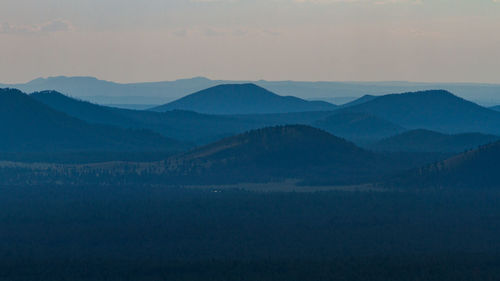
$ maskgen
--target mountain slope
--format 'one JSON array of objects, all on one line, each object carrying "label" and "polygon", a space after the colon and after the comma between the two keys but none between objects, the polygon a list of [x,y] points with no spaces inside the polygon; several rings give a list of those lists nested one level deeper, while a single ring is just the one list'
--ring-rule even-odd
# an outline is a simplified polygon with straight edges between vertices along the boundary
[{"label": "mountain slope", "polygon": [[400,126],[372,115],[363,113],[356,113],[347,112],[343,113],[333,114],[321,120],[314,122],[313,126],[320,128],[332,134],[357,142],[367,142],[381,139],[390,136],[392,136],[404,131],[405,129]]},{"label": "mountain slope", "polygon": [[125,128],[148,129],[159,133],[167,137],[199,144],[206,144],[229,136],[238,134],[250,130],[270,126],[293,124],[311,124],[332,114],[332,111],[295,112],[289,113],[231,115],[210,115],[178,110],[163,112],[158,112],[122,109],[99,105],[69,97],[56,91],[33,92],[30,96],[56,110],[90,123],[111,125]]},{"label": "mountain slope", "polygon": [[196,181],[202,179],[204,183],[252,182],[291,179],[303,180],[309,182],[325,182],[339,184],[363,182],[376,175],[386,168],[378,155],[364,150],[349,142],[312,127],[300,125],[290,125],[265,128],[248,132],[237,136],[228,138],[185,154],[169,159],[166,165],[171,173],[179,175],[186,175],[181,181]]},{"label": "mountain slope", "polygon": [[500,106],[494,106],[492,107],[489,108],[496,111],[500,111]]},{"label": "mountain slope", "polygon": [[46,90],[55,90],[79,98],[102,104],[162,104],[201,90],[221,84],[254,83],[280,95],[293,95],[304,99],[335,100],[344,97],[357,97],[367,94],[377,95],[434,89],[446,89],[466,99],[479,100],[489,104],[493,102],[500,103],[498,95],[500,85],[490,84],[455,83],[421,83],[396,81],[392,82],[313,82],[287,81],[238,81],[212,80],[200,77],[170,81],[139,83],[130,83],[124,84],[100,80],[93,77],[60,77],[39,78],[27,83],[15,84],[0,84],[0,88],[16,88],[28,93]]},{"label": "mountain slope", "polygon": [[142,130],[126,130],[110,126],[92,125],[57,111],[33,99],[20,91],[12,89],[0,89],[0,127],[2,131],[2,137],[0,141],[0,152],[45,152],[68,151],[172,151],[184,149],[185,145],[173,140],[164,138],[153,132]]},{"label": "mountain slope", "polygon": [[416,129],[420,128],[438,131],[448,133],[455,133],[478,132],[490,134],[500,134],[500,113],[480,106],[476,104],[455,96],[447,91],[439,90],[416,92],[400,94],[394,94],[378,97],[370,101],[339,110],[343,112],[362,112],[371,114],[395,123],[410,129]]},{"label": "mountain slope", "polygon": [[390,185],[400,187],[435,188],[433,187],[472,188],[500,188],[500,142],[496,142],[491,144],[483,146],[473,151],[469,151],[444,161],[421,168],[410,173],[403,174],[389,182]]},{"label": "mountain slope", "polygon": [[111,125],[125,128],[146,129],[154,131],[161,134],[166,137],[200,144],[204,144],[225,137],[263,126],[266,124],[276,122],[272,120],[254,120],[254,118],[207,115],[193,112],[176,110],[167,112],[157,112],[122,109],[98,105],[88,102],[75,99],[54,91],[43,91],[31,94],[31,97],[46,105],[54,109],[90,123]]},{"label": "mountain slope", "polygon": [[254,84],[229,84],[225,85],[220,85],[197,92],[167,104],[151,109],[155,111],[184,110],[188,110],[201,113],[216,114],[254,114],[277,113],[297,112],[331,110],[336,109],[335,105],[326,102],[316,101],[308,101],[294,97],[288,96],[279,96],[269,91]]},{"label": "mountain slope", "polygon": [[58,111],[60,111],[77,118],[92,123],[105,124],[121,126],[127,124],[127,127],[136,127],[136,122],[132,118],[128,118],[126,114],[129,110],[116,109],[111,107],[103,106],[70,97],[56,91],[47,90],[47,91],[35,92],[29,95],[32,98]]},{"label": "mountain slope", "polygon": [[371,95],[365,95],[353,101],[346,103],[340,106],[343,107],[343,108],[357,105],[362,104],[369,101],[373,100],[378,97],[377,96]]},{"label": "mountain slope", "polygon": [[368,147],[376,151],[407,152],[436,152],[451,153],[464,152],[465,150],[474,149],[482,145],[498,141],[500,137],[492,135],[488,135],[477,133],[470,133],[453,135],[443,134],[432,131],[419,129],[421,130],[413,130],[391,137],[382,140]]},{"label": "mountain slope", "polygon": [[332,134],[352,140],[372,140],[394,135],[402,131],[401,127],[371,115],[354,113],[347,113],[332,117],[333,111],[324,111],[302,112],[266,114],[228,115],[223,116],[217,115],[209,115],[186,111],[155,112],[121,109],[99,105],[75,99],[54,91],[44,91],[31,94],[33,98],[57,110],[90,123],[114,125],[124,128],[142,128],[152,130],[168,137],[200,144],[204,144],[253,129],[271,126],[293,124],[305,124],[324,129]]},{"label": "mountain slope", "polygon": [[30,164],[14,162],[0,162],[0,173],[4,181],[14,185],[47,184],[90,185],[130,185],[218,185],[244,183],[295,181],[300,184],[311,185],[351,185],[378,182],[385,177],[435,161],[436,157],[407,154],[402,155],[378,154],[364,150],[345,140],[329,134],[319,129],[302,125],[290,125],[264,128],[227,138],[200,148],[156,162],[109,162],[97,164],[42,164],[38,163]]},{"label": "mountain slope", "polygon": [[105,104],[123,103],[152,104],[160,104],[169,100],[173,100],[193,92],[201,90],[221,83],[204,78],[183,79],[174,81],[123,84],[98,79],[91,77],[76,77],[56,76],[58,77],[38,78],[27,83],[6,85],[0,85],[2,87],[16,88],[28,93],[47,90],[54,90],[60,92],[66,93],[72,96]]}]

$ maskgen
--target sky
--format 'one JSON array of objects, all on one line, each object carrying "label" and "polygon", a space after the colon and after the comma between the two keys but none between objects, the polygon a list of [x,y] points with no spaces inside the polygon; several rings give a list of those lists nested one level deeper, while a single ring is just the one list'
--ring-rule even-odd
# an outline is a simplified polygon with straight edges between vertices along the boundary
[{"label": "sky", "polygon": [[22,83],[38,77],[59,76],[91,76],[118,82],[161,81],[200,76],[216,79],[241,80],[360,81],[478,82],[485,83],[500,83],[500,0],[140,0],[1,0],[0,17],[0,83]]}]

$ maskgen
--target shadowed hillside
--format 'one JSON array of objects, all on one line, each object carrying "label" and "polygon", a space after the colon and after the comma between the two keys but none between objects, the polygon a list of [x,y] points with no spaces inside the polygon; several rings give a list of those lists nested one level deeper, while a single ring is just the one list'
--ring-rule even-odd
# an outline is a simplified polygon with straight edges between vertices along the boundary
[{"label": "shadowed hillside", "polygon": [[500,187],[500,142],[496,142],[491,144],[483,146],[475,150],[469,151],[444,161],[421,168],[410,173],[404,174],[390,182],[393,186],[426,188],[433,187],[445,187],[458,188],[462,187],[473,188],[496,188]]},{"label": "shadowed hillside", "polygon": [[[111,125],[126,128],[149,129],[168,137],[195,143],[202,145],[250,130],[270,126],[293,124],[311,124],[332,114],[332,111],[319,111],[264,114],[247,114],[227,115],[223,116],[202,114],[189,111],[176,110],[165,112],[158,112],[122,109],[99,105],[69,97],[55,91],[34,92],[31,97],[57,110],[90,123]],[[351,122],[347,118],[338,122]]]},{"label": "shadowed hillside", "polygon": [[0,89],[0,127],[2,131],[2,137],[0,141],[0,152],[51,152],[74,151],[178,151],[187,147],[176,141],[162,137],[155,133],[144,130],[126,130],[110,126],[92,125],[57,111],[31,98],[27,95],[17,90],[9,89]]},{"label": "shadowed hillside", "polygon": [[99,105],[88,102],[75,99],[54,91],[35,92],[31,96],[35,99],[57,110],[90,123],[111,125],[125,128],[148,129],[162,134],[163,136],[185,141],[204,144],[251,129],[262,127],[270,121],[264,120],[253,120],[253,118],[208,115],[187,111],[176,110],[162,113],[157,112],[121,109]]},{"label": "shadowed hillside", "polygon": [[313,125],[326,131],[334,135],[342,137],[357,142],[368,142],[377,140],[403,132],[405,129],[398,125],[369,114],[345,112],[343,113],[333,114],[324,119],[314,122]]},{"label": "shadowed hillside", "polygon": [[254,84],[228,84],[217,86],[197,92],[170,103],[151,109],[157,111],[182,110],[188,110],[201,113],[216,114],[251,114],[299,112],[311,111],[334,110],[336,106],[327,102],[315,101],[308,101],[298,98],[290,96],[280,96]]},{"label": "shadowed hillside", "polygon": [[435,90],[431,91],[417,92],[399,94],[394,94],[382,96],[361,104],[342,109],[342,111],[357,112],[362,112],[374,115],[410,129],[416,129],[420,128],[438,131],[448,133],[455,133],[478,132],[492,134],[500,134],[500,113],[483,107],[458,97],[444,90]]},{"label": "shadowed hillside", "polygon": [[362,104],[369,101],[373,100],[378,97],[377,96],[371,95],[365,95],[353,101],[346,103],[340,106],[343,108],[344,108],[357,105]]},{"label": "shadowed hillside", "polygon": [[489,108],[496,111],[500,111],[500,106],[494,106],[492,107]]},{"label": "shadowed hillside", "polygon": [[362,182],[386,169],[380,157],[364,150],[347,141],[315,128],[300,125],[272,127],[256,130],[223,140],[180,156],[171,158],[168,162],[169,169],[179,174],[189,174],[189,179],[198,178],[206,182],[245,182],[278,181],[286,179],[296,179],[308,181],[321,181],[338,184]]},{"label": "shadowed hillside", "polygon": [[448,152],[453,153],[464,152],[465,150],[474,149],[482,145],[494,142],[500,139],[500,137],[492,135],[488,135],[477,133],[469,133],[453,135],[444,134],[432,131],[420,129],[406,132],[399,135],[387,138],[369,146],[372,149],[378,151],[390,151],[394,152],[398,151],[407,152]]},{"label": "shadowed hillside", "polygon": [[260,129],[224,139],[209,145],[161,161],[151,162],[113,162],[90,164],[31,164],[12,162],[0,162],[0,176],[10,185],[52,184],[56,182],[71,185],[93,184],[102,185],[127,185],[134,184],[145,185],[149,184],[166,186],[179,185],[198,185],[252,183],[274,183],[289,182],[312,186],[325,185],[350,185],[377,182],[385,177],[438,160],[443,159],[443,155],[428,154],[394,153],[376,154],[360,148],[352,143],[316,128],[303,125],[287,125]]},{"label": "shadowed hillside", "polygon": [[50,184],[56,180],[68,184],[164,184],[168,185],[175,184],[185,185],[194,184],[204,185],[255,182],[281,182],[287,180],[295,180],[315,184],[325,183],[332,184],[352,184],[365,182],[387,170],[387,163],[380,156],[362,149],[349,142],[312,127],[296,125],[264,128],[237,135],[171,158],[164,161],[148,163],[114,162],[90,165],[71,165],[0,163],[0,174],[9,184],[17,185],[29,182]]},{"label": "shadowed hillside", "polygon": [[140,122],[126,115],[133,112],[133,110],[121,109],[105,106],[103,106],[86,101],[70,97],[56,91],[43,91],[30,94],[30,97],[56,110],[85,121],[91,123],[113,125],[128,128],[135,128],[139,127]]},{"label": "shadowed hillside", "polygon": [[305,99],[311,99],[333,101],[339,101],[346,97],[353,98],[368,94],[375,95],[428,90],[433,89],[446,89],[464,98],[482,101],[489,103],[498,102],[499,85],[491,84],[457,83],[423,83],[395,81],[391,82],[310,82],[288,81],[244,81],[212,80],[201,77],[171,81],[133,83],[119,83],[101,80],[93,77],[73,77],[57,76],[59,77],[38,78],[26,83],[14,84],[0,84],[0,87],[16,88],[28,93],[46,90],[54,90],[68,94],[75,97],[81,98],[102,104],[162,104],[201,90],[221,84],[253,83],[280,95],[288,95],[295,96]]}]

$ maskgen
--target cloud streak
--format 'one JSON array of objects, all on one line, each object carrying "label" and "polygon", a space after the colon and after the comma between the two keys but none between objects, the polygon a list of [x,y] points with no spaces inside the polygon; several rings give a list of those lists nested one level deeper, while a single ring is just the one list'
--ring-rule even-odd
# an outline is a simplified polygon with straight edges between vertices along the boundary
[{"label": "cloud streak", "polygon": [[31,25],[13,25],[7,22],[0,25],[0,33],[7,34],[32,34],[43,33],[62,32],[75,30],[73,26],[69,21],[61,19],[56,19],[50,21],[39,24]]},{"label": "cloud streak", "polygon": [[[410,4],[422,4],[424,0],[292,0],[293,2],[298,3],[324,4],[346,3],[369,3],[378,5],[391,4],[401,4],[405,3]],[[500,1],[500,0],[492,0],[495,1]]]}]

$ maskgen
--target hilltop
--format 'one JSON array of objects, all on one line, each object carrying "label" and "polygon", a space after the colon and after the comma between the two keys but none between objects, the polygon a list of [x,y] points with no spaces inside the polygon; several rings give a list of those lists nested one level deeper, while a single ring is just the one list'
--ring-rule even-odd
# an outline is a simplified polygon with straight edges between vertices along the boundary
[{"label": "hilltop", "polygon": [[500,113],[478,105],[474,103],[458,97],[447,91],[441,90],[434,90],[430,91],[412,92],[400,94],[393,94],[377,97],[369,101],[339,110],[345,112],[361,112],[371,114],[409,129],[425,129],[437,131],[445,133],[460,133],[477,132],[489,134],[500,134]]},{"label": "hilltop", "polygon": [[291,125],[263,128],[225,139],[168,160],[168,169],[175,173],[189,175],[185,180],[200,179],[206,183],[278,181],[289,179],[294,179],[310,181],[322,181],[339,184],[346,183],[362,182],[386,168],[379,165],[382,161],[379,156],[358,147],[352,143],[315,128],[302,125]]},{"label": "hilltop", "polygon": [[334,110],[337,106],[326,102],[318,101],[307,101],[296,97],[288,96],[280,96],[254,84],[226,84],[209,88],[192,94],[167,104],[151,109],[155,111],[186,110],[209,114],[255,114],[278,113],[318,111]]}]

